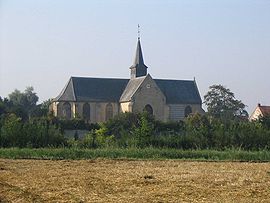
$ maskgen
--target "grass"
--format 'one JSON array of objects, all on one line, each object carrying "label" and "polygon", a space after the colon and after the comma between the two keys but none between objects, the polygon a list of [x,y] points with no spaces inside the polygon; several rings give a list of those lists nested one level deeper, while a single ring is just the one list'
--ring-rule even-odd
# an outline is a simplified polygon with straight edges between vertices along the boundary
[{"label": "grass", "polygon": [[191,150],[169,149],[145,148],[146,149],[130,148],[123,149],[121,148],[111,148],[89,149],[67,148],[40,148],[36,149],[28,148],[0,148],[0,158],[23,159],[50,159],[54,160],[71,159],[77,160],[84,159],[95,159],[99,158],[120,159],[174,159],[195,160],[218,161],[247,161],[266,162],[270,162],[270,150],[253,151],[233,150],[218,151],[216,150]]},{"label": "grass", "polygon": [[45,160],[23,159],[0,159],[0,196],[0,202],[106,202],[110,203],[115,202],[206,202],[269,202],[270,196],[269,183],[270,177],[267,173],[270,167],[270,162],[266,163],[242,162],[216,162],[194,161],[170,160],[141,160],[115,159],[75,160]]}]

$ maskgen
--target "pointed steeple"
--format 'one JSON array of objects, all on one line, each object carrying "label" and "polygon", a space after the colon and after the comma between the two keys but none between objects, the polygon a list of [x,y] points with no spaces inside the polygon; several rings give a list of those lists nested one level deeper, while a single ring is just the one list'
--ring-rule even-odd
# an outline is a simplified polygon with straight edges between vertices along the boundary
[{"label": "pointed steeple", "polygon": [[134,78],[142,76],[146,76],[147,74],[147,68],[148,68],[144,63],[142,50],[140,41],[140,37],[138,37],[137,48],[136,47],[136,52],[133,65],[130,67],[131,71],[131,78]]},{"label": "pointed steeple", "polygon": [[136,50],[136,54],[134,60],[134,64],[132,65],[143,64],[144,66],[144,63],[142,51],[140,42],[140,38],[138,38],[137,46]]}]

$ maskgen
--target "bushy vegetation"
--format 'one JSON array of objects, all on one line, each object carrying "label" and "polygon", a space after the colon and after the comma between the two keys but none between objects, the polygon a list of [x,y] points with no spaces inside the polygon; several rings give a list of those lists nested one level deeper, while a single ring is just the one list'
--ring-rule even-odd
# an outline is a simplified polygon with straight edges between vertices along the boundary
[{"label": "bushy vegetation", "polygon": [[199,114],[191,115],[183,121],[175,122],[163,122],[155,120],[152,116],[146,113],[137,114],[129,113],[124,113],[119,115],[105,123],[93,125],[83,124],[85,125],[78,125],[79,122],[84,122],[76,119],[73,121],[68,121],[69,125],[69,129],[86,129],[90,132],[82,139],[77,140],[73,139],[69,140],[65,139],[63,134],[67,121],[63,121],[56,118],[45,117],[32,119],[24,121],[16,115],[11,113],[1,117],[0,124],[0,147],[31,147],[35,148],[52,146],[57,147],[61,146],[66,147],[89,148],[144,148],[148,147],[159,148],[192,149],[213,149],[217,150],[234,149],[252,150],[269,149],[270,143],[270,135],[269,118],[264,118],[256,122],[252,122],[237,120],[231,120],[224,122],[218,119]]},{"label": "bushy vegetation", "polygon": [[[0,99],[0,147],[16,147],[23,148],[28,147],[32,148],[55,147],[84,148],[133,148],[140,149],[147,148],[192,150],[197,149],[225,150],[230,149],[253,150],[269,150],[270,142],[270,117],[265,117],[253,122],[249,122],[244,115],[244,105],[239,101],[234,99],[234,95],[227,89],[220,86],[214,86],[208,95],[206,95],[209,112],[205,115],[194,114],[187,117],[184,121],[172,122],[163,122],[155,120],[154,117],[146,113],[123,113],[104,123],[98,124],[89,124],[83,120],[76,118],[72,120],[62,120],[54,117],[49,111],[49,106],[50,100],[40,105],[36,104],[38,98],[31,88],[27,88],[23,93],[17,90],[10,94],[10,98]],[[83,138],[79,140],[77,136],[73,139],[67,140],[64,136],[64,130],[77,130],[81,129],[88,130],[88,134]],[[219,103],[228,99],[221,95],[229,95],[228,97],[231,101],[224,106],[219,110]]]},{"label": "bushy vegetation", "polygon": [[252,150],[269,149],[270,143],[270,133],[268,119],[252,122],[237,120],[232,120],[224,122],[220,120],[197,114],[189,116],[186,120],[178,122],[169,122],[167,123],[154,120],[150,115],[144,113],[140,114],[124,113],[126,114],[121,114],[113,119],[101,125],[99,129],[93,130],[82,140],[76,141],[76,146],[88,147],[92,148],[105,147],[132,148],[143,148],[147,147],[160,148],[191,149],[213,149],[218,150],[235,149]]},{"label": "bushy vegetation", "polygon": [[175,159],[211,161],[213,160],[218,161],[226,160],[231,161],[247,161],[270,162],[270,150],[253,151],[233,150],[235,149],[229,150],[220,151],[214,150],[192,150],[170,149],[145,148],[141,149],[135,148],[103,148],[91,149],[69,148],[40,148],[36,149],[24,148],[0,148],[0,157],[3,158],[22,159],[20,158],[29,159],[51,159],[55,160],[64,159],[94,159],[99,158],[122,159]]},{"label": "bushy vegetation", "polygon": [[1,128],[0,135],[0,147],[33,147],[35,148],[52,146],[57,147],[65,145],[66,141],[59,127],[52,123],[48,120],[44,118],[32,119],[24,123],[21,118],[16,116],[15,114],[8,114],[4,117],[2,117],[0,124]]}]

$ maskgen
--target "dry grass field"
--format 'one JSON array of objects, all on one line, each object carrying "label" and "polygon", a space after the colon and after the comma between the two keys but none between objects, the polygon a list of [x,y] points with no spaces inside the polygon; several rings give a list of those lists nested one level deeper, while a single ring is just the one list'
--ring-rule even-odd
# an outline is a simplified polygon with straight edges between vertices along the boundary
[{"label": "dry grass field", "polygon": [[200,162],[169,160],[110,160],[106,159],[88,160],[62,160],[58,161],[42,160],[20,160],[0,159],[0,202],[270,202],[270,163],[211,162]]}]

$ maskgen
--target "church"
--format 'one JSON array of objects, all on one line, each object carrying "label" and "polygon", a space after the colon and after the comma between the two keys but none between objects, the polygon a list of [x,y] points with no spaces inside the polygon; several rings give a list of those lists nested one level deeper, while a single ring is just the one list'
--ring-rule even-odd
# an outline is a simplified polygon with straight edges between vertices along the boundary
[{"label": "church", "polygon": [[90,123],[104,122],[112,118],[116,115],[123,112],[139,112],[146,111],[151,114],[157,119],[161,121],[175,121],[182,120],[190,114],[197,112],[201,114],[205,112],[202,108],[202,101],[195,80],[178,80],[158,79],[152,78],[148,72],[148,68],[144,63],[142,50],[141,46],[140,37],[138,37],[136,51],[133,65],[130,68],[130,79],[124,79],[103,78],[85,77],[71,77],[59,95],[53,101],[51,106],[53,113],[56,117],[67,119],[72,119],[77,117],[81,118]]}]

